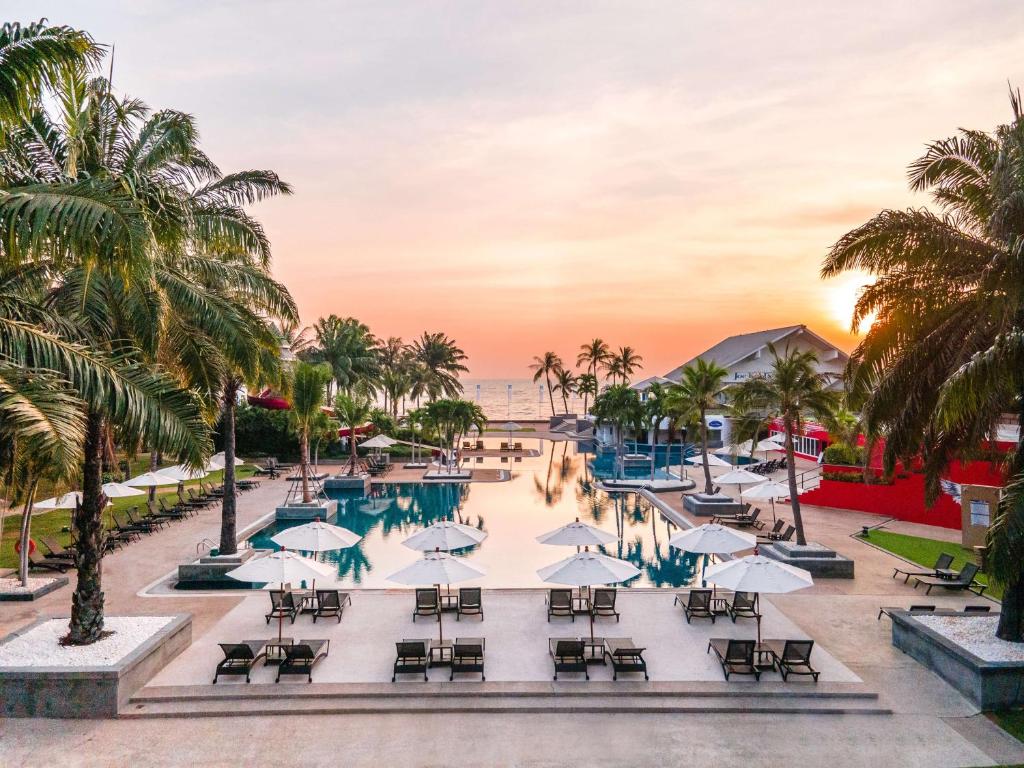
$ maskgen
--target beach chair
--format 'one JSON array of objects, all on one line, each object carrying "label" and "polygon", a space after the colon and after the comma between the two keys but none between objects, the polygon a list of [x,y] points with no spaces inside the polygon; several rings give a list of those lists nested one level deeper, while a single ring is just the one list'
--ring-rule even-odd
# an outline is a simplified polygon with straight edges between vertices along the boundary
[{"label": "beach chair", "polygon": [[595,588],[593,591],[593,600],[590,608],[590,612],[593,617],[606,616],[614,616],[617,623],[620,618],[620,614],[615,610],[617,590],[614,588]]},{"label": "beach chair", "polygon": [[70,545],[66,547],[63,546],[53,538],[49,536],[40,536],[39,540],[42,546],[46,548],[46,557],[64,560],[73,561],[75,556],[74,547]]},{"label": "beach chair", "polygon": [[66,559],[45,557],[40,553],[29,548],[28,557],[28,561],[29,569],[40,569],[64,573],[69,569],[74,567],[74,563]]},{"label": "beach chair", "polygon": [[152,527],[147,528],[130,524],[123,518],[119,517],[116,512],[111,512],[111,520],[114,525],[114,530],[121,534],[137,539],[140,538],[142,533],[152,533]]},{"label": "beach chair", "polygon": [[316,590],[317,607],[313,614],[313,622],[315,625],[317,618],[326,618],[335,617],[340,624],[345,605],[351,605],[351,597],[349,593],[344,593],[337,590]]},{"label": "beach chair", "polygon": [[422,674],[425,682],[429,679],[427,675],[430,653],[430,639],[404,639],[396,644],[396,660],[393,667],[392,682],[395,682],[397,674]]},{"label": "beach chair", "polygon": [[740,591],[735,593],[731,602],[727,603],[727,611],[734,624],[738,618],[747,618],[760,619],[760,614],[758,611],[758,598],[757,593],[751,592]]},{"label": "beach chair", "polygon": [[482,596],[482,590],[478,587],[464,587],[459,590],[458,600],[456,606],[456,620],[459,621],[462,615],[479,615],[483,621]]},{"label": "beach chair", "polygon": [[552,659],[554,667],[554,680],[558,679],[559,672],[584,673],[585,679],[589,680],[589,676],[586,659],[584,655],[584,646],[583,641],[575,638],[549,638],[549,653]]},{"label": "beach chair", "polygon": [[916,577],[914,588],[921,584],[928,586],[925,594],[930,594],[931,589],[937,586],[956,591],[971,591],[981,597],[987,587],[976,581],[975,577],[980,569],[975,563],[966,563],[958,574],[953,578],[943,578],[923,576]]},{"label": "beach chair", "polygon": [[219,676],[224,675],[245,675],[245,682],[249,684],[251,671],[256,666],[258,661],[266,658],[265,641],[247,641],[240,643],[219,643],[225,658],[217,664],[213,684],[217,683]]},{"label": "beach chair", "polygon": [[484,450],[484,441],[482,440],[477,440],[476,443],[476,447],[475,445],[476,450]]},{"label": "beach chair", "polygon": [[947,553],[941,553],[938,557],[934,566],[931,570],[910,570],[898,567],[894,569],[892,577],[894,579],[899,575],[905,575],[904,581],[906,584],[911,576],[929,576],[938,578],[942,576],[942,572],[947,571],[951,566],[954,560],[954,556]]},{"label": "beach chair", "polygon": [[486,680],[484,669],[484,658],[485,638],[457,638],[454,642],[453,646],[451,667],[449,681],[453,680],[456,673],[480,673],[482,682]]},{"label": "beach chair", "polygon": [[711,609],[712,590],[704,589],[691,589],[688,593],[675,595],[674,605],[682,604],[686,620],[689,625],[692,618],[709,618],[714,625],[716,616]]},{"label": "beach chair", "polygon": [[415,609],[413,615],[413,620],[415,624],[416,616],[436,616],[439,622],[441,619],[441,612],[439,596],[436,588],[417,588],[415,591]]},{"label": "beach chair", "polygon": [[816,683],[820,673],[811,666],[810,661],[811,652],[814,644],[814,640],[765,640],[763,644],[769,647],[772,652],[774,663],[785,682],[790,674],[811,676]]},{"label": "beach chair", "polygon": [[758,535],[757,539],[759,543],[770,543],[774,542],[787,541],[791,540],[795,532],[795,527],[792,525],[786,525],[785,529],[780,533],[770,533],[763,535]]},{"label": "beach chair", "polygon": [[721,666],[725,679],[729,680],[731,674],[752,675],[759,681],[760,670],[755,666],[754,659],[755,641],[720,638],[712,638],[708,646],[708,653],[714,650]]},{"label": "beach chair", "polygon": [[[935,611],[936,607],[935,605],[911,605],[907,610],[911,613],[922,613]],[[881,607],[876,620],[880,620],[883,615],[889,616],[890,618],[893,611],[905,610],[899,607]]]},{"label": "beach chair", "polygon": [[276,590],[270,590],[269,593],[272,606],[270,612],[265,615],[266,622],[269,626],[271,619],[278,618],[276,619],[290,618],[290,622],[294,624],[295,619],[300,610],[300,604],[296,602],[294,594],[290,591]]},{"label": "beach chair", "polygon": [[140,531],[151,534],[168,523],[166,521],[138,515],[138,507],[132,507],[124,510],[130,525]]},{"label": "beach chair", "polygon": [[312,671],[316,664],[329,655],[329,639],[314,639],[310,640],[300,640],[293,645],[284,647],[285,657],[279,666],[275,682],[279,683],[282,675],[306,675],[308,684],[312,682]]},{"label": "beach chair", "polygon": [[764,522],[758,519],[761,512],[761,509],[754,509],[749,515],[739,516],[735,517],[732,521],[733,524],[739,527],[753,527],[759,529],[763,529],[765,526]]},{"label": "beach chair", "polygon": [[569,616],[575,622],[575,614],[572,607],[572,589],[550,589],[547,601],[547,619],[549,623],[552,616]]},{"label": "beach chair", "polygon": [[777,534],[781,533],[786,524],[785,520],[780,518],[776,520],[772,529],[762,536],[766,537],[772,534]]},{"label": "beach chair", "polygon": [[522,451],[523,447],[521,442],[515,442],[514,445],[514,450],[517,451]]},{"label": "beach chair", "polygon": [[463,441],[463,445],[462,443],[463,450],[472,450],[472,446],[470,441]]},{"label": "beach chair", "polygon": [[631,638],[605,638],[604,654],[611,662],[613,669],[613,680],[617,680],[618,673],[643,673],[645,680],[649,680],[646,662],[643,658],[642,654],[645,649],[637,646]]}]

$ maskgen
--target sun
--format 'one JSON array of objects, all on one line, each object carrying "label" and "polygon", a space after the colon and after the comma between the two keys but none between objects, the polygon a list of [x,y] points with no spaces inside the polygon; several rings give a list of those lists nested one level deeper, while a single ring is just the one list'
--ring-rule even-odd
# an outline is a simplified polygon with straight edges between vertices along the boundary
[{"label": "sun", "polygon": [[[858,270],[844,273],[828,281],[826,298],[828,303],[827,308],[833,319],[845,331],[849,332],[855,307],[863,288],[873,282],[873,278],[867,273]],[[862,333],[869,329],[875,320],[875,315],[871,314],[860,323],[860,332]]]}]

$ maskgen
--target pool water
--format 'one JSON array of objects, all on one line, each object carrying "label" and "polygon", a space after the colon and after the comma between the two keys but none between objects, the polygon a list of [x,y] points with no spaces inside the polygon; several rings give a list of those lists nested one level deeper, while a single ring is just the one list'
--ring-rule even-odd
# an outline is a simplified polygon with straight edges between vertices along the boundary
[{"label": "pool water", "polygon": [[[499,458],[485,459],[483,465],[512,470],[510,482],[478,482],[467,484],[400,483],[375,485],[369,498],[331,493],[339,502],[337,518],[329,521],[363,535],[363,541],[348,549],[321,553],[318,559],[337,564],[340,584],[368,588],[399,588],[385,577],[413,561],[419,555],[400,543],[417,531],[441,519],[451,519],[488,532],[483,543],[454,552],[469,557],[487,571],[487,577],[468,584],[489,587],[522,588],[548,586],[537,577],[536,570],[574,554],[575,548],[538,544],[536,537],[577,518],[616,535],[618,541],[599,550],[633,563],[642,573],[622,587],[678,587],[693,583],[702,556],[670,548],[667,541],[678,529],[637,494],[607,494],[597,489],[588,454],[579,452],[576,443],[538,440],[524,447],[540,449],[542,456],[524,458],[522,462],[501,464]],[[277,549],[270,537],[295,523],[278,521],[250,537],[252,547]]]}]

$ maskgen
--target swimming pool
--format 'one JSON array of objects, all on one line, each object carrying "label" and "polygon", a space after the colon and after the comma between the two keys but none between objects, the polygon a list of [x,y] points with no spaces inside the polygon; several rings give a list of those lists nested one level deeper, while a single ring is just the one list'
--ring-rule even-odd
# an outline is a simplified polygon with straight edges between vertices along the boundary
[{"label": "swimming pool", "polygon": [[[369,498],[330,494],[339,501],[337,518],[330,521],[363,535],[363,541],[349,549],[322,553],[319,558],[337,565],[340,584],[368,588],[398,588],[385,577],[416,559],[417,554],[400,543],[417,531],[443,518],[482,528],[489,536],[480,544],[457,551],[487,569],[487,577],[471,584],[489,587],[522,588],[549,586],[539,579],[535,570],[571,555],[574,549],[538,544],[535,537],[578,518],[617,536],[617,542],[602,548],[605,553],[629,561],[640,569],[640,575],[622,587],[678,587],[692,583],[700,567],[700,556],[669,547],[668,539],[678,530],[650,504],[636,494],[607,494],[597,489],[587,455],[578,451],[576,443],[536,440],[525,447],[537,447],[541,454],[511,465],[512,479],[506,482],[460,484],[398,483],[375,485]],[[296,523],[278,521],[249,537],[252,547],[275,549],[271,536]],[[496,458],[485,460],[484,466],[510,468]]]}]

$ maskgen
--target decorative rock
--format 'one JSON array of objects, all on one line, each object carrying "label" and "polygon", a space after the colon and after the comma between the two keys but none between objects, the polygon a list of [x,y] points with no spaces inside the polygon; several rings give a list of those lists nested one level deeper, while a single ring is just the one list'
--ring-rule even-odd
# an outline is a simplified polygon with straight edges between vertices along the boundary
[{"label": "decorative rock", "polygon": [[0,602],[13,601],[32,601],[68,584],[70,579],[66,576],[53,576],[49,577],[29,577],[27,588],[22,586],[19,578],[0,578]]}]

